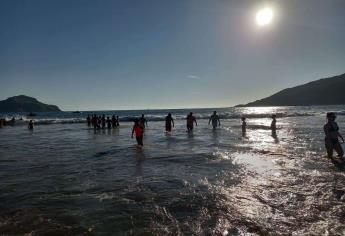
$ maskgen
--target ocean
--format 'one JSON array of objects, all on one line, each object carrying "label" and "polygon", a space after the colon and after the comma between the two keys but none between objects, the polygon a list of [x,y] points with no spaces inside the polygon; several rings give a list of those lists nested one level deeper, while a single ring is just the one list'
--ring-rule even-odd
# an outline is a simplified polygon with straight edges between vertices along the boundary
[{"label": "ocean", "polygon": [[[80,112],[39,113],[34,117],[35,127],[33,131],[28,131],[26,114],[0,114],[0,118],[16,116],[16,125],[0,128],[0,235],[222,235],[345,235],[345,168],[340,164],[332,163],[326,156],[323,130],[326,112],[333,111],[337,113],[337,120],[341,133],[345,134],[345,106],[311,106],[299,107],[232,108],[124,111],[96,111],[98,115],[119,115],[121,127],[95,131],[86,124],[85,116],[96,112]],[[144,113],[148,121],[142,150],[137,147],[135,139],[131,138],[132,120]],[[187,133],[185,117],[191,110],[196,117],[198,124],[192,133]],[[164,133],[164,119],[169,111],[175,119],[175,126],[171,134]],[[214,132],[207,119],[217,109],[221,119],[221,126]],[[272,137],[270,128],[271,114],[277,114],[277,137]],[[247,135],[242,137],[240,116],[247,117]]]}]

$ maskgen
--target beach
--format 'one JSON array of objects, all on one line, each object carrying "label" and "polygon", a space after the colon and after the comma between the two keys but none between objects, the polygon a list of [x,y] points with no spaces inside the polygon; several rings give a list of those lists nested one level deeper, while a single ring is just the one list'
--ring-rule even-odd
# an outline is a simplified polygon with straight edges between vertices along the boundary
[{"label": "beach", "polygon": [[[96,114],[116,115],[120,116],[120,126],[114,129],[95,130],[87,126],[85,118],[90,112],[75,113],[69,112],[36,114],[34,131],[27,130],[27,119],[20,121],[14,126],[7,126],[0,130],[0,235],[41,235],[45,234],[64,235],[274,235],[345,235],[345,170],[340,166],[334,165],[325,155],[323,127],[327,110],[337,112],[340,133],[344,133],[345,121],[345,106],[312,106],[305,107],[228,108],[128,111],[100,111]],[[144,136],[144,148],[137,148],[135,139],[131,139],[132,119],[143,113],[148,121]],[[187,134],[185,117],[191,110],[194,114],[198,123],[193,132]],[[164,132],[164,118],[169,111],[175,119],[175,126],[170,135]],[[214,132],[207,119],[217,109],[222,125]],[[272,114],[277,114],[277,137],[271,137],[270,123]],[[242,137],[240,119],[243,115],[247,117],[247,137]],[[18,120],[24,114],[5,114],[8,118],[15,116]]]}]

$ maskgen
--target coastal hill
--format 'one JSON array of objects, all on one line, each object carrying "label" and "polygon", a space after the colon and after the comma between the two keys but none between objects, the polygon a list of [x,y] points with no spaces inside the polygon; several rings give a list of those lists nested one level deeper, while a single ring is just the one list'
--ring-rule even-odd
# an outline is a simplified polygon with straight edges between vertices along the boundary
[{"label": "coastal hill", "polygon": [[58,106],[52,105],[48,105],[38,101],[37,99],[23,95],[18,95],[20,96],[14,96],[2,101],[0,101],[0,112],[50,112],[61,111]]},{"label": "coastal hill", "polygon": [[294,87],[285,89],[268,97],[246,104],[237,105],[237,107],[247,107],[260,106],[298,106],[321,105],[336,105],[345,104],[345,74],[342,75],[321,79],[314,81],[301,85]]}]

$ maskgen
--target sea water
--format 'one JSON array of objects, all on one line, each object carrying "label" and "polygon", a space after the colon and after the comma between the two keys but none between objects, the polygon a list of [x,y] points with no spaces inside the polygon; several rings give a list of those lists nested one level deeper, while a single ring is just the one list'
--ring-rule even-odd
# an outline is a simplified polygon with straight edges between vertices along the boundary
[{"label": "sea water", "polygon": [[[304,107],[230,108],[217,109],[221,119],[221,125],[215,132],[208,124],[208,118],[215,109],[120,111],[101,111],[96,114],[117,115],[121,118],[120,127],[113,129],[95,130],[87,126],[85,117],[95,112],[81,112],[39,113],[34,117],[35,127],[33,131],[27,129],[28,118],[22,113],[0,115],[7,118],[16,117],[16,125],[0,128],[0,234],[11,235],[171,235],[258,235],[276,234],[285,235],[345,235],[345,176],[343,166],[332,163],[325,155],[323,127],[326,112],[335,111],[338,115],[337,121],[340,127],[340,132],[345,134],[345,106]],[[131,138],[132,120],[144,113],[148,122],[144,138],[144,148],[137,148],[135,139]],[[198,124],[192,133],[187,133],[185,117],[191,110],[196,117]],[[164,132],[164,118],[169,111],[175,119],[175,126],[169,135]],[[271,114],[277,114],[277,136],[272,137],[270,129]],[[242,137],[240,116],[247,117],[247,135]]]}]

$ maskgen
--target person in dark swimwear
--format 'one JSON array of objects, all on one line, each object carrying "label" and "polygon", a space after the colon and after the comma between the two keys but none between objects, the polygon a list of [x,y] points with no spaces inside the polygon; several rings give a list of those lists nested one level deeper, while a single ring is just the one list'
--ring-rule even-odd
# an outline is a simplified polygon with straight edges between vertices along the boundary
[{"label": "person in dark swimwear", "polygon": [[114,128],[116,128],[117,124],[116,117],[115,119],[115,115],[113,115],[111,121],[113,129]]},{"label": "person in dark swimwear", "polygon": [[28,125],[28,129],[31,130],[35,129],[34,128],[33,120],[30,120]]},{"label": "person in dark swimwear", "polygon": [[272,136],[276,136],[276,115],[274,114],[272,115],[272,119],[271,126],[270,127],[272,132]]},{"label": "person in dark swimwear", "polygon": [[172,117],[171,113],[168,113],[168,114],[165,119],[165,128],[166,132],[171,132],[172,128],[173,126],[174,128],[174,119]]},{"label": "person in dark swimwear", "polygon": [[108,116],[106,120],[107,126],[107,128],[110,129],[112,128],[112,124],[110,119]]},{"label": "person in dark swimwear", "polygon": [[101,120],[102,129],[104,129],[106,125],[106,119],[104,114],[103,113]]},{"label": "person in dark swimwear", "polygon": [[325,145],[327,152],[329,158],[333,158],[333,150],[335,150],[340,158],[343,158],[344,154],[344,152],[341,145],[339,141],[340,137],[342,141],[344,144],[344,139],[339,132],[339,128],[336,122],[335,121],[336,117],[335,113],[331,112],[330,112],[328,113],[327,114],[327,118],[328,122],[324,125],[325,141]]},{"label": "person in dark swimwear", "polygon": [[192,112],[189,112],[191,113],[187,116],[186,120],[187,118],[187,131],[190,132],[193,130],[194,123],[195,123],[197,127],[197,122],[195,117],[194,117]]},{"label": "person in dark swimwear", "polygon": [[142,125],[139,121],[139,119],[135,119],[134,121],[133,130],[132,128],[132,133],[131,137],[133,138],[134,132],[136,137],[137,143],[139,146],[143,146],[143,137],[144,129]]},{"label": "person in dark swimwear", "polygon": [[216,129],[219,124],[220,127],[220,121],[219,116],[218,116],[216,111],[215,110],[209,119],[209,124],[208,122],[209,126],[212,120],[212,125],[214,130]]},{"label": "person in dark swimwear", "polygon": [[89,126],[91,126],[91,119],[90,115],[88,115],[86,120],[87,120],[88,127]]},{"label": "person in dark swimwear", "polygon": [[120,126],[119,123],[119,116],[117,116],[116,119],[116,125],[119,126]]},{"label": "person in dark swimwear", "polygon": [[97,117],[95,113],[92,117],[91,122],[94,129],[98,128],[97,127],[98,118]]},{"label": "person in dark swimwear", "polygon": [[97,129],[100,129],[101,127],[102,121],[102,117],[100,116],[98,116],[97,121]]},{"label": "person in dark swimwear", "polygon": [[147,127],[147,121],[145,117],[144,118],[144,114],[143,113],[140,119],[139,120],[139,124],[140,122],[143,128],[144,130],[146,125]]},{"label": "person in dark swimwear", "polygon": [[242,125],[242,136],[245,136],[246,132],[246,126],[247,128],[246,119],[245,117],[241,117]]}]

